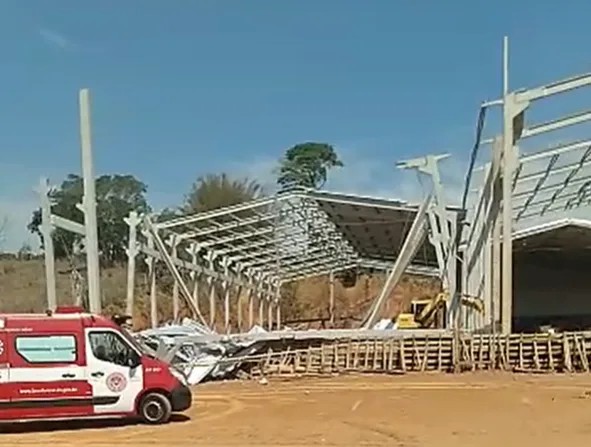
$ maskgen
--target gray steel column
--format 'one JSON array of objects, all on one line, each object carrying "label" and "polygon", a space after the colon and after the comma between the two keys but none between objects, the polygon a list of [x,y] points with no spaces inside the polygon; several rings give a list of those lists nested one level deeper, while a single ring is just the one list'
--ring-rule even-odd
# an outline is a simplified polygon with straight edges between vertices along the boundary
[{"label": "gray steel column", "polygon": [[129,226],[129,235],[128,248],[125,250],[128,258],[126,299],[126,314],[133,317],[134,303],[135,273],[136,257],[138,253],[137,240],[137,225],[142,221],[137,212],[132,211],[127,218],[124,219],[125,223]]},{"label": "gray steel column", "polygon": [[512,312],[513,299],[512,295],[513,289],[513,281],[512,277],[513,269],[512,234],[513,221],[512,216],[513,211],[512,202],[514,164],[514,143],[513,120],[515,113],[513,107],[513,95],[508,94],[508,39],[505,35],[503,43],[503,126],[502,167],[502,250],[501,254],[502,266],[502,282],[501,286],[502,294],[501,324],[502,332],[506,334],[511,332]]},{"label": "gray steel column", "polygon": [[82,156],[82,167],[84,192],[83,203],[85,223],[86,239],[85,245],[87,256],[87,276],[90,313],[101,313],[101,302],[99,260],[98,234],[96,208],[95,175],[93,164],[90,106],[90,95],[88,89],[82,89],[79,93],[80,123],[80,129]]},{"label": "gray steel column", "polygon": [[[172,296],[173,316],[173,320],[178,323],[179,320],[180,309],[179,294],[179,282],[175,280],[173,284]],[[168,244],[171,248],[171,258],[178,258],[178,247],[179,241],[177,237],[172,236],[167,240]]]},{"label": "gray steel column", "polygon": [[49,197],[49,181],[45,178],[41,178],[38,191],[40,197],[42,222],[40,227],[43,239],[45,267],[47,303],[48,310],[55,310],[57,305],[56,290],[55,263],[54,245],[53,245],[51,217],[51,203]]}]

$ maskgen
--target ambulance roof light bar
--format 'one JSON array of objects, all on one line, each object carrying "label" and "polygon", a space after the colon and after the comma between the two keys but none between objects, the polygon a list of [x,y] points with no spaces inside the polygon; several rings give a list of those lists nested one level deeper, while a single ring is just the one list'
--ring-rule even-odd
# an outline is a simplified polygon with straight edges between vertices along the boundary
[{"label": "ambulance roof light bar", "polygon": [[57,314],[81,314],[85,312],[83,308],[80,306],[67,305],[65,306],[57,306],[54,313]]}]

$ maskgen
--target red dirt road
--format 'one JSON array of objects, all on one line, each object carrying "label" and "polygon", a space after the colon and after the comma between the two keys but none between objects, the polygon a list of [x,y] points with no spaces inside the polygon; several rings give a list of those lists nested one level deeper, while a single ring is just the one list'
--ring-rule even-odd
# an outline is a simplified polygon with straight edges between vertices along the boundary
[{"label": "red dirt road", "polygon": [[154,427],[116,422],[84,424],[70,422],[56,425],[4,427],[0,436],[0,446],[17,446],[38,444],[56,446],[206,446],[422,446],[453,447],[508,446],[588,446],[591,442],[591,375],[567,376],[532,376],[483,373],[464,375],[359,376],[293,380],[289,382],[272,380],[266,385],[250,382],[212,383],[196,387],[194,407],[183,417],[177,417],[170,425]]}]

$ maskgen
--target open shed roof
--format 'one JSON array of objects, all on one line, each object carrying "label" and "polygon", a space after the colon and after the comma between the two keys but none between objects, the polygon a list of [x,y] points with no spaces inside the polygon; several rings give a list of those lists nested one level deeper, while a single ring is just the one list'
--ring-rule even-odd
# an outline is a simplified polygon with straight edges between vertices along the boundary
[{"label": "open shed roof", "polygon": [[[591,138],[578,141],[556,145],[546,149],[536,150],[522,154],[518,158],[512,182],[512,208],[513,220],[515,225],[525,222],[530,227],[532,221],[549,216],[562,217],[567,213],[589,205],[591,201]],[[478,190],[479,194],[477,202],[472,202],[471,213],[478,215],[481,210],[479,205],[484,199],[483,189],[489,189],[491,161],[477,170],[486,173],[482,178]],[[471,215],[470,219],[474,221],[475,217]]]},{"label": "open shed roof", "polygon": [[514,251],[519,252],[532,252],[544,251],[563,252],[571,255],[577,252],[588,252],[591,248],[591,220],[564,218],[558,220],[534,226],[518,231],[514,233]]},{"label": "open shed roof", "polygon": [[589,204],[591,181],[591,140],[588,139],[572,143],[555,146],[551,148],[522,155],[519,159],[513,181],[514,188],[513,195],[513,208],[515,222],[529,218],[536,218],[553,213],[563,213]]},{"label": "open shed roof", "polygon": [[[257,274],[267,274],[282,281],[289,281],[311,276],[358,267],[388,269],[397,257],[418,210],[418,206],[401,201],[309,190],[297,190],[245,203],[160,222],[155,226],[180,241],[190,242],[194,248],[205,254],[215,255],[220,264],[248,273]],[[437,264],[434,249],[425,238],[409,271],[430,274],[435,273]]]}]

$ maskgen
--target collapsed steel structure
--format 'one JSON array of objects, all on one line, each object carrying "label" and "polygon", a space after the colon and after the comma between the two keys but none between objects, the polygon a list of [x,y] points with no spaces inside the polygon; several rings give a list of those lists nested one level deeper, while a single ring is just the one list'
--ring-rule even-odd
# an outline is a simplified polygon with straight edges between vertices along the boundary
[{"label": "collapsed steel structure", "polygon": [[[132,212],[126,220],[129,227],[127,309],[130,316],[134,309],[136,259],[142,253],[147,264],[150,280],[150,315],[153,328],[159,325],[156,279],[158,263],[164,263],[174,280],[172,292],[173,316],[179,319],[182,299],[194,318],[212,333],[242,332],[257,326],[281,330],[281,286],[309,276],[328,275],[333,286],[335,273],[349,270],[370,269],[387,273],[387,280],[362,322],[360,329],[369,330],[379,317],[384,302],[405,271],[419,274],[438,275],[451,300],[445,328],[507,333],[511,332],[513,239],[539,226],[541,219],[564,214],[589,202],[591,140],[584,140],[519,155],[519,141],[591,120],[591,111],[564,117],[545,123],[525,126],[525,113],[536,101],[591,84],[591,73],[527,90],[508,91],[508,45],[505,39],[503,98],[481,104],[476,150],[483,145],[492,145],[492,157],[482,168],[471,167],[470,172],[484,172],[483,180],[476,188],[476,200],[469,200],[472,182],[466,181],[464,202],[461,207],[450,207],[444,200],[437,164],[442,156],[429,156],[400,163],[398,167],[415,169],[431,177],[433,188],[421,204],[412,205],[405,202],[302,189],[288,191],[254,201],[192,215],[161,221]],[[40,188],[49,308],[56,305],[51,231],[55,226],[84,235],[88,259],[89,302],[91,312],[100,312],[97,236],[91,154],[88,91],[81,93],[81,129],[85,194],[82,206],[85,216],[84,226],[51,214],[47,182],[43,180]],[[502,106],[502,127],[494,138],[482,138],[486,109]],[[460,305],[463,296],[483,297],[486,311],[482,315]],[[334,289],[330,287],[330,314],[334,318]],[[220,300],[222,304],[222,322],[218,320]]]},{"label": "collapsed steel structure", "polygon": [[[531,231],[550,219],[560,219],[574,209],[588,204],[591,181],[591,140],[582,140],[520,154],[519,147],[522,140],[546,134],[591,120],[589,111],[559,117],[548,122],[526,125],[525,113],[538,101],[576,89],[591,85],[591,74],[582,75],[534,88],[508,91],[508,42],[505,38],[503,57],[504,74],[502,99],[481,104],[475,150],[484,145],[492,146],[492,158],[481,168],[470,167],[469,180],[476,169],[484,173],[481,184],[476,188],[476,200],[467,200],[472,187],[468,179],[465,186],[465,200],[460,209],[453,210],[445,206],[436,167],[437,157],[430,156],[402,164],[430,174],[433,180],[433,192],[416,211],[415,220],[407,233],[398,229],[405,242],[399,252],[375,232],[370,236],[386,250],[379,254],[374,250],[375,258],[367,257],[368,247],[355,251],[360,246],[350,227],[346,229],[338,221],[346,219],[346,214],[328,213],[330,221],[340,234],[332,243],[344,243],[333,252],[328,251],[314,268],[296,273],[291,271],[289,261],[283,266],[282,256],[289,256],[289,251],[268,259],[274,266],[258,273],[273,278],[269,286],[275,285],[276,296],[268,302],[277,305],[279,284],[314,274],[329,274],[342,268],[365,267],[371,258],[374,266],[388,270],[383,262],[391,262],[391,270],[382,292],[376,299],[362,327],[367,329],[375,322],[383,301],[411,261],[428,234],[442,283],[451,296],[447,324],[448,328],[510,333],[512,325],[513,293],[513,239],[525,231]],[[502,106],[502,125],[496,137],[482,138],[487,109]],[[275,203],[287,203],[299,194],[299,200],[313,200],[318,208],[326,212],[321,204],[328,201],[326,193],[302,192],[293,195],[274,198]],[[482,298],[485,304],[485,313],[459,305],[462,296]],[[313,228],[322,226],[313,211],[305,221]],[[187,220],[158,225],[159,230],[169,229]],[[221,253],[235,256],[235,248],[224,246]],[[363,202],[372,207],[371,199],[357,198],[357,207]],[[461,227],[456,227],[460,210],[465,211]],[[266,230],[276,234],[276,241],[284,237],[279,230]],[[304,253],[294,250],[293,259],[305,257]],[[225,268],[235,261],[232,257],[221,263]],[[268,220],[282,221],[281,211]],[[244,244],[239,250],[253,250]],[[350,253],[354,257],[343,258],[343,253]],[[220,216],[231,211],[220,209]],[[263,253],[251,252],[258,259]],[[342,257],[330,258],[337,251]],[[460,271],[458,284],[456,273],[458,266]],[[269,242],[255,242],[257,247]],[[235,265],[242,272],[239,259]],[[205,242],[207,247],[213,246],[211,242]],[[324,236],[327,242],[333,236]]]},{"label": "collapsed steel structure", "polygon": [[[134,213],[127,219],[130,229],[128,277],[131,281],[135,276],[135,257],[140,253],[147,255],[150,283],[151,322],[153,327],[158,326],[155,262],[164,262],[175,280],[172,292],[173,318],[178,321],[180,314],[180,297],[202,325],[228,333],[252,328],[255,324],[270,329],[281,329],[281,285],[312,276],[329,275],[332,283],[336,273],[351,270],[370,269],[374,271],[390,272],[383,291],[375,300],[362,326],[369,329],[376,321],[385,298],[405,272],[428,275],[447,275],[445,248],[456,229],[457,209],[441,209],[432,195],[419,207],[399,201],[363,197],[303,189],[296,189],[253,201],[206,212],[155,222],[148,216],[138,216]],[[128,310],[133,311],[134,286],[132,281],[128,286]],[[217,321],[217,297],[223,300],[223,324]],[[330,312],[334,319],[334,288],[331,287]],[[231,308],[236,309],[236,322],[231,325]],[[144,234],[144,241],[138,242],[137,234]],[[202,316],[206,307],[209,321]],[[247,302],[244,310],[241,301],[244,297]],[[208,289],[205,294],[199,289],[204,286]]]}]

